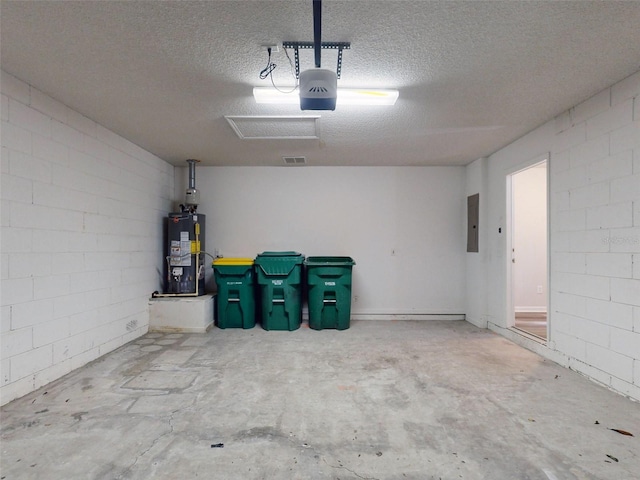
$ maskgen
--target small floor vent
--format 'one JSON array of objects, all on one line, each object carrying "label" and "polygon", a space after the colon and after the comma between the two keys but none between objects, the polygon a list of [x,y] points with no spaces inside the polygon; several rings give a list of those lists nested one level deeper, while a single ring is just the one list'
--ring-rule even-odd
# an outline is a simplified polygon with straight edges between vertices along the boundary
[{"label": "small floor vent", "polygon": [[285,164],[286,165],[305,165],[306,163],[306,157],[302,156],[286,156],[282,157]]}]

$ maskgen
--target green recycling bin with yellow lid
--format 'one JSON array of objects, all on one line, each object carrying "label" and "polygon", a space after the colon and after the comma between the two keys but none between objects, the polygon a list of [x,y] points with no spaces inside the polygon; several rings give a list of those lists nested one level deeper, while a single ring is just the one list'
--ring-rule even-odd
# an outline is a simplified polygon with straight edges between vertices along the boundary
[{"label": "green recycling bin with yellow lid", "polygon": [[215,279],[218,289],[216,301],[216,316],[217,326],[222,329],[229,328],[241,328],[248,329],[254,327],[256,320],[254,260],[250,258],[217,258],[212,263]]},{"label": "green recycling bin with yellow lid", "polygon": [[317,330],[328,328],[340,330],[344,330],[350,327],[352,279],[352,271],[355,261],[350,257],[335,256],[331,257],[325,256],[309,256],[305,261],[308,294],[309,324],[310,328]]},{"label": "green recycling bin with yellow lid", "polygon": [[302,316],[302,266],[305,258],[301,253],[290,251],[282,252],[264,252],[255,258],[256,281],[259,289],[260,316],[263,329],[268,330],[286,330],[293,331],[300,327]]}]

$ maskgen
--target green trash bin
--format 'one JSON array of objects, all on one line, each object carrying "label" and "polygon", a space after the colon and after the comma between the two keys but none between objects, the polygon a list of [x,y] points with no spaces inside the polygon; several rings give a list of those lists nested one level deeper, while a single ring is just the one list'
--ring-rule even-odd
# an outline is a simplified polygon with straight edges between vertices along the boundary
[{"label": "green trash bin", "polygon": [[324,328],[331,328],[341,330],[348,329],[350,325],[352,274],[352,268],[355,262],[351,257],[308,257],[305,261],[307,276],[309,315],[309,326],[313,329],[320,330]]},{"label": "green trash bin", "polygon": [[300,327],[302,315],[301,291],[302,279],[302,266],[305,256],[296,252],[264,252],[256,257],[255,262],[256,278],[259,289],[259,299],[262,327],[266,330],[295,330]]},{"label": "green trash bin", "polygon": [[242,328],[247,329],[255,327],[255,312],[254,275],[253,258],[221,258],[213,261],[214,275],[218,290],[216,309],[217,326],[222,329],[229,328]]}]

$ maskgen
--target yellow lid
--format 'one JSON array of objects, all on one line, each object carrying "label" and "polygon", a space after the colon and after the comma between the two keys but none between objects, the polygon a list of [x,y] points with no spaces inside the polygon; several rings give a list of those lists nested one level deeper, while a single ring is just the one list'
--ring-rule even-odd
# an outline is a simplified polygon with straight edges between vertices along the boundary
[{"label": "yellow lid", "polygon": [[253,265],[255,259],[251,258],[236,258],[231,257],[227,258],[218,258],[213,261],[212,266],[240,266]]}]

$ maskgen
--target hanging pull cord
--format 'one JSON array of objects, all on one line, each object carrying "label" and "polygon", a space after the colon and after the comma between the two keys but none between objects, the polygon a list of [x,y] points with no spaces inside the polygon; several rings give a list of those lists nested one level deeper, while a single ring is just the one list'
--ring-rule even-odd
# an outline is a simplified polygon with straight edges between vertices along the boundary
[{"label": "hanging pull cord", "polygon": [[267,79],[271,74],[276,67],[277,65],[271,61],[271,55],[272,51],[270,47],[267,49],[268,55],[268,61],[266,67],[261,71],[259,75],[261,80]]},{"label": "hanging pull cord", "polygon": [[274,88],[278,91],[282,93],[288,94],[292,93],[296,90],[298,89],[298,83],[296,77],[295,78],[294,67],[292,61],[286,48],[284,48],[284,51],[290,65],[291,73],[294,79],[296,79],[296,84],[292,89],[288,90],[284,90],[276,86],[275,82],[274,82],[272,74],[269,75],[270,77],[271,82]]}]

